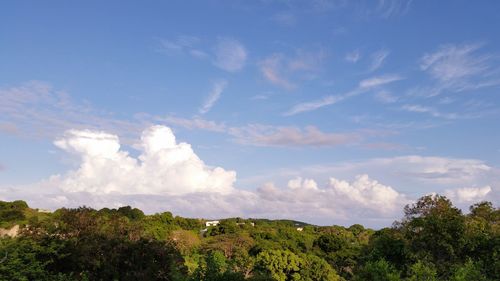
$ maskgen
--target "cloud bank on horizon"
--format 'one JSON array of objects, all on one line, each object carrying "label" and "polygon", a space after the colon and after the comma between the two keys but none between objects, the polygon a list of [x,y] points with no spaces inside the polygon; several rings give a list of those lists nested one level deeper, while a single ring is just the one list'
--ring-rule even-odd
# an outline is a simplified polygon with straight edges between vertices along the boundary
[{"label": "cloud bank on horizon", "polygon": [[[396,218],[404,205],[412,202],[409,196],[364,174],[357,175],[352,181],[348,181],[330,177],[327,183],[321,186],[313,179],[298,177],[290,179],[285,187],[278,187],[272,182],[267,182],[255,190],[248,190],[236,187],[236,172],[206,165],[195,153],[190,144],[183,142],[178,143],[171,129],[165,126],[155,125],[144,130],[138,143],[133,146],[141,153],[135,158],[129,152],[122,150],[118,136],[101,131],[83,130],[67,130],[62,137],[54,141],[54,145],[66,153],[75,157],[78,162],[77,168],[62,174],[53,175],[37,183],[21,186],[11,186],[0,191],[0,198],[9,200],[23,199],[40,208],[74,207],[84,205],[97,208],[130,205],[139,207],[148,213],[168,211],[187,216],[230,217],[238,216],[249,217],[290,218],[305,220],[316,223],[360,221],[371,220],[377,222],[389,223]],[[446,190],[446,195],[458,203],[470,203],[491,198],[491,186],[479,187],[469,187]],[[476,163],[477,167],[471,169],[470,174],[477,173],[473,169],[489,171],[489,167]],[[418,157],[393,161],[419,163]],[[445,173],[452,163],[448,163],[437,169]],[[436,163],[443,159],[434,159]],[[464,164],[457,161],[459,167]],[[425,172],[425,168],[416,170]],[[451,167],[450,172],[458,168]]]}]

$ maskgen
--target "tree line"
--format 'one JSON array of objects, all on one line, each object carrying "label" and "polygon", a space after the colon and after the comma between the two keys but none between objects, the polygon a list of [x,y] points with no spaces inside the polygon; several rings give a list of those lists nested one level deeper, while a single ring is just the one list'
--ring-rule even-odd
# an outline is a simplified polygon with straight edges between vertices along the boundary
[{"label": "tree line", "polygon": [[31,208],[23,201],[0,202],[0,227],[5,228],[21,225],[19,236],[0,238],[0,280],[178,280],[182,281],[279,280],[335,281],[346,280],[390,281],[394,280],[417,281],[443,280],[448,281],[487,281],[500,280],[500,210],[488,201],[472,205],[466,215],[444,196],[434,195],[424,197],[404,208],[404,216],[390,227],[375,231],[356,224],[349,227],[335,226],[317,226],[289,220],[274,220],[233,218],[221,220],[217,225],[206,227],[205,220],[179,217],[169,212],[145,215],[141,210],[128,206],[115,209],[63,208],[51,213],[43,213]]}]

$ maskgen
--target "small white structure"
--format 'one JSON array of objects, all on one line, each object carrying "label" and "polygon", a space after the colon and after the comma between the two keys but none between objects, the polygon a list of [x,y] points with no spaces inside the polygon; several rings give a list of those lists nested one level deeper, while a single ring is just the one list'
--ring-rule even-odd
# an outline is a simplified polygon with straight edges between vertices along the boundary
[{"label": "small white structure", "polygon": [[217,220],[213,220],[215,221],[208,221],[205,223],[206,227],[213,226],[217,226],[220,222]]},{"label": "small white structure", "polygon": [[299,227],[295,229],[298,231],[303,231],[303,227]]},{"label": "small white structure", "polygon": [[12,237],[12,238],[17,236],[19,234],[20,230],[20,226],[18,225],[14,225],[12,228],[8,229],[0,228],[0,237],[7,236]]},{"label": "small white structure", "polygon": [[38,209],[36,210],[40,213],[52,213],[52,211],[47,209]]}]

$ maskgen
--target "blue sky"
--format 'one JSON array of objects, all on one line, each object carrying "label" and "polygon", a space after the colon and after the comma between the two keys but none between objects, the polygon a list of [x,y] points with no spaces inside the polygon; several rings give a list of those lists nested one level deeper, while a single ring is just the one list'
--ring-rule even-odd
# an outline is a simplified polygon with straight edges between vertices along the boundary
[{"label": "blue sky", "polygon": [[393,0],[367,1],[268,1],[87,1],[78,3],[65,1],[10,1],[3,4],[0,15],[0,199],[23,198],[36,207],[137,205],[151,212],[169,209],[180,215],[211,217],[240,215],[295,218],[321,224],[348,224],[360,222],[373,226],[384,226],[401,216],[401,206],[421,196],[435,192],[446,195],[462,208],[481,200],[499,201],[500,182],[500,135],[499,131],[500,45],[498,10],[500,6],[496,1],[415,1]]}]

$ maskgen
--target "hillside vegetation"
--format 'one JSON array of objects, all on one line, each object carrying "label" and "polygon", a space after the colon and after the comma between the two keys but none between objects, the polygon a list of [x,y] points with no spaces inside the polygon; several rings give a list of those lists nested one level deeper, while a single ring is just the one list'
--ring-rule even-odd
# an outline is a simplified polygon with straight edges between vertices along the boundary
[{"label": "hillside vegetation", "polygon": [[349,227],[333,226],[315,226],[296,221],[234,218],[220,220],[219,224],[206,227],[206,220],[178,217],[168,212],[146,215],[139,209],[128,207],[96,210],[86,207],[74,209],[61,208],[52,213],[46,213],[30,208],[24,201],[0,202],[0,227],[6,229],[18,224],[21,230],[17,237],[4,237],[0,239],[0,280],[203,280],[207,281],[230,280],[362,280],[379,281],[388,280],[429,281],[434,280],[465,281],[500,280],[500,210],[488,202],[475,203],[465,215],[446,198],[441,196],[426,196],[404,209],[404,217],[391,227],[375,231],[356,224]]}]

